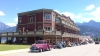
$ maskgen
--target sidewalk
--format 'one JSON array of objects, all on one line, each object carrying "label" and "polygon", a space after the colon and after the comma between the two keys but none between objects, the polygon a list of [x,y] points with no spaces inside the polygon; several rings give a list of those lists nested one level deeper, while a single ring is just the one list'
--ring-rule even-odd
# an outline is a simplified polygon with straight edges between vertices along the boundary
[{"label": "sidewalk", "polygon": [[15,50],[4,51],[0,51],[0,56],[3,55],[7,55],[8,54],[21,52],[29,51],[29,48],[25,49],[20,49],[18,50],[19,49]]}]

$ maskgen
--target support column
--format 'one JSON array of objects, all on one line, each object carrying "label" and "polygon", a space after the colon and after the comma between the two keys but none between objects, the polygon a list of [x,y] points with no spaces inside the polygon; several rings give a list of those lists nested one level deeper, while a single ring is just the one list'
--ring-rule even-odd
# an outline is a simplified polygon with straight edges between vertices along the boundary
[{"label": "support column", "polygon": [[1,41],[2,37],[0,37],[0,43],[1,45]]},{"label": "support column", "polygon": [[18,37],[18,44],[20,44],[20,37]]},{"label": "support column", "polygon": [[57,42],[57,37],[56,35],[55,42],[56,40],[55,45]]},{"label": "support column", "polygon": [[[35,27],[34,32],[35,36],[34,37],[34,44],[36,41],[36,29]],[[44,31],[43,29],[43,33],[44,35]],[[44,36],[43,37],[44,39]]]},{"label": "support column", "polygon": [[63,37],[61,37],[62,42],[63,41]]},{"label": "support column", "polygon": [[6,44],[8,44],[8,35],[6,39]]},{"label": "support column", "polygon": [[13,43],[14,37],[11,37],[12,45]]}]

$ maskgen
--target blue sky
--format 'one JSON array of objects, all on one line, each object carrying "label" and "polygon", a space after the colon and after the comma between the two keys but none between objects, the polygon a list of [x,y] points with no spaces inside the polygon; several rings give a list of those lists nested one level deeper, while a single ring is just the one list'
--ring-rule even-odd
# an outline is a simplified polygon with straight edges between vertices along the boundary
[{"label": "blue sky", "polygon": [[21,12],[33,10],[43,8],[53,9],[61,14],[65,14],[66,16],[70,16],[72,19],[73,20],[76,22],[88,22],[89,20],[93,20],[99,22],[100,22],[100,10],[99,12],[100,8],[100,0],[0,0],[0,21],[8,25],[13,26],[17,24],[17,13],[20,13]]}]

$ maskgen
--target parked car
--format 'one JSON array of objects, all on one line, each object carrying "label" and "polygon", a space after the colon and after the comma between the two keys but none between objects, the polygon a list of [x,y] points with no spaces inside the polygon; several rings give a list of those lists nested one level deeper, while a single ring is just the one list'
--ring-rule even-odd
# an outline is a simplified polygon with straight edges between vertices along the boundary
[{"label": "parked car", "polygon": [[78,46],[81,45],[77,42],[75,43],[77,47]]},{"label": "parked car", "polygon": [[67,47],[72,47],[72,46],[71,42],[67,42]]},{"label": "parked car", "polygon": [[89,43],[93,43],[93,41],[89,41]]},{"label": "parked car", "polygon": [[63,43],[59,42],[55,44],[57,45],[54,46],[54,49],[58,48],[59,49],[63,48],[62,44]]},{"label": "parked car", "polygon": [[62,47],[66,48],[64,47],[66,47],[66,42],[65,41],[61,41]]},{"label": "parked car", "polygon": [[52,47],[52,45],[46,43],[48,42],[45,40],[38,40],[38,42],[37,40],[35,44],[32,44],[31,48],[30,46],[30,50],[31,52],[35,51],[42,52],[48,50],[50,51]]},{"label": "parked car", "polygon": [[83,45],[88,44],[87,42],[84,42],[82,43]]},{"label": "parked car", "polygon": [[99,41],[95,41],[95,44],[99,44]]},{"label": "parked car", "polygon": [[77,45],[73,42],[71,42],[71,47],[75,46]]}]

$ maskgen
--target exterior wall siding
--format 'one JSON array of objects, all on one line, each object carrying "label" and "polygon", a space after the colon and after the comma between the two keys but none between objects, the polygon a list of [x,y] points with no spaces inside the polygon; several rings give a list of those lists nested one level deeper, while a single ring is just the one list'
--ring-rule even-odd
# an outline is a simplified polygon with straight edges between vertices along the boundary
[{"label": "exterior wall siding", "polygon": [[43,22],[43,12],[39,12],[41,13],[36,13],[36,22]]},{"label": "exterior wall siding", "polygon": [[28,24],[28,26],[27,30],[30,31],[34,31],[35,28],[35,24],[34,23],[32,24]]},{"label": "exterior wall siding", "polygon": [[36,23],[36,29],[37,31],[39,26],[40,28],[40,25],[43,30],[43,23]]}]

